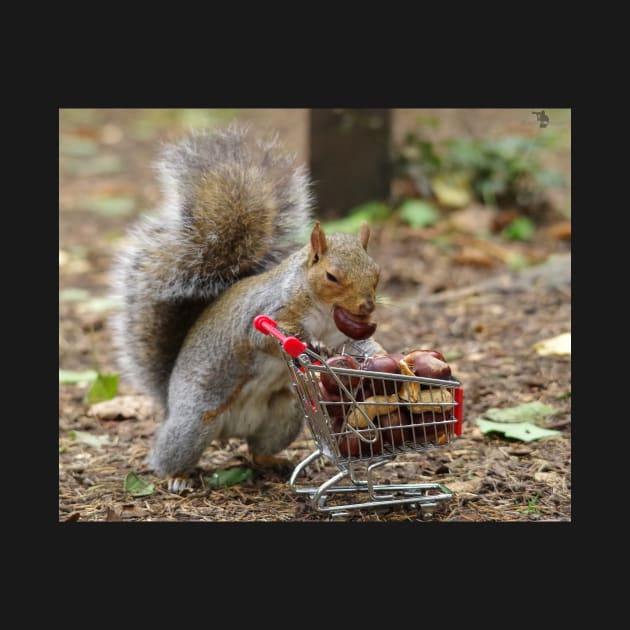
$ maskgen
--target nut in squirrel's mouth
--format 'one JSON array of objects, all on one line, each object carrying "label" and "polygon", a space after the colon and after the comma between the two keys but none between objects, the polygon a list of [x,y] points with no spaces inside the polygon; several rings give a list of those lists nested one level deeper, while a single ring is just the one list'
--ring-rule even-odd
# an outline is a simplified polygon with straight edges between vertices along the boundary
[{"label": "nut in squirrel's mouth", "polygon": [[342,332],[353,339],[364,339],[372,335],[376,328],[376,323],[370,321],[370,314],[358,314],[352,313],[336,304],[333,309],[333,315],[336,327]]},{"label": "nut in squirrel's mouth", "polygon": [[337,307],[341,309],[348,318],[359,323],[369,323],[371,315],[369,314],[356,314],[349,311],[341,307]]}]

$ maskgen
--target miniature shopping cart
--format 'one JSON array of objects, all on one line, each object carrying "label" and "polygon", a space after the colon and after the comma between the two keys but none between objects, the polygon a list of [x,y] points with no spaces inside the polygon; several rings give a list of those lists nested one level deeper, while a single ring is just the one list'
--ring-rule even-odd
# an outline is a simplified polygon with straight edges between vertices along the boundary
[{"label": "miniature shopping cart", "polygon": [[[308,495],[312,509],[335,516],[348,515],[350,510],[375,509],[402,506],[419,509],[423,518],[430,518],[433,512],[452,498],[453,493],[440,483],[378,483],[377,473],[398,455],[426,450],[448,444],[462,430],[463,388],[458,380],[444,380],[365,370],[369,357],[351,352],[342,352],[356,361],[360,369],[329,366],[323,358],[298,338],[285,335],[271,318],[260,314],[253,322],[258,331],[276,338],[284,353],[293,383],[317,448],[295,467],[289,482],[294,493]],[[319,485],[306,485],[298,480],[308,466],[321,458],[332,462],[339,471]],[[322,386],[322,375],[328,381],[336,385],[336,396],[330,396]]]}]

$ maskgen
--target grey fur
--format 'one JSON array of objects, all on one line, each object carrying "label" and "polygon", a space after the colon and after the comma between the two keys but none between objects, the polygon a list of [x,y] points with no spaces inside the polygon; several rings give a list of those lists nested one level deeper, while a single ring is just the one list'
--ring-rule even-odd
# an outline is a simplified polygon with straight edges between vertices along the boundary
[{"label": "grey fur", "polygon": [[[210,302],[242,276],[272,268],[294,250],[297,232],[311,222],[311,204],[310,183],[304,167],[295,167],[293,157],[278,150],[276,137],[249,143],[248,128],[238,125],[232,125],[223,130],[196,133],[178,142],[165,146],[157,163],[164,199],[162,207],[156,215],[144,217],[130,233],[130,243],[118,257],[113,265],[113,285],[124,307],[112,320],[113,340],[123,373],[138,389],[155,397],[165,405],[171,369],[187,330]],[[267,212],[274,222],[265,251],[244,275],[241,270],[244,264],[243,253],[251,250],[250,235],[242,231],[242,250],[237,245],[240,227],[237,216],[229,234],[233,247],[231,261],[221,246],[227,237],[225,230],[214,232],[210,229],[215,215],[225,220],[231,209],[222,207],[200,208],[204,213],[200,219],[197,193],[209,180],[225,184],[238,199],[261,199],[260,182],[266,182],[276,205],[275,209],[261,205],[246,210],[259,214]],[[218,261],[212,252],[216,250],[222,252]],[[201,227],[195,224],[195,211]]]},{"label": "grey fur", "polygon": [[[296,250],[296,240],[311,223],[311,199],[306,171],[277,149],[275,138],[250,144],[244,127],[232,126],[225,130],[195,135],[165,147],[157,164],[164,192],[164,203],[158,215],[144,218],[131,233],[131,241],[115,263],[115,283],[124,305],[114,321],[114,339],[124,371],[138,389],[158,399],[165,413],[148,461],[158,475],[171,476],[187,473],[212,441],[235,437],[246,439],[252,456],[272,456],[293,442],[303,425],[304,413],[291,387],[286,363],[275,341],[252,328],[254,316],[264,313],[304,339],[318,340],[331,349],[348,338],[335,327],[331,301],[322,300],[309,273],[323,274],[322,265],[314,266],[310,243]],[[325,257],[345,271],[347,280],[339,299],[373,299],[379,267],[369,258],[361,241],[348,235],[328,235]]]}]

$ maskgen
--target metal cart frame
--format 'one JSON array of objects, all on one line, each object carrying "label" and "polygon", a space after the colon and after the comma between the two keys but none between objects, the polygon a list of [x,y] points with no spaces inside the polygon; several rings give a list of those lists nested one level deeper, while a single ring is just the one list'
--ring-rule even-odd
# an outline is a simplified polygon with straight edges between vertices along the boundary
[{"label": "metal cart frame", "polygon": [[[379,509],[405,505],[419,510],[423,518],[429,519],[434,511],[453,497],[453,492],[440,483],[375,483],[374,472],[400,454],[422,451],[447,444],[461,433],[463,413],[463,388],[458,380],[445,380],[369,371],[363,367],[369,357],[349,354],[360,366],[359,370],[329,366],[324,359],[296,337],[287,336],[277,328],[277,322],[264,315],[260,315],[254,319],[254,327],[262,333],[275,337],[284,352],[291,378],[317,448],[295,467],[289,481],[290,486],[295,493],[308,496],[311,508],[315,511],[329,513],[330,517],[348,515],[351,510]],[[319,485],[300,484],[299,480],[306,468],[320,458],[331,461],[340,471]],[[336,384],[339,395],[327,401],[323,395],[321,379],[323,372]],[[383,396],[374,396],[375,392],[382,392]],[[395,392],[386,397],[386,392]]]}]

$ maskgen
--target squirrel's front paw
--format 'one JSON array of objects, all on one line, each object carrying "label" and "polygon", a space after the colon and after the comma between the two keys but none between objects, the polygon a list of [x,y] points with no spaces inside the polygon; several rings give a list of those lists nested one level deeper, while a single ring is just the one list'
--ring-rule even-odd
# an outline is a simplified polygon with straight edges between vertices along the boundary
[{"label": "squirrel's front paw", "polygon": [[172,493],[178,494],[182,494],[185,490],[193,490],[194,482],[192,478],[188,476],[172,476],[167,481],[167,490]]}]

